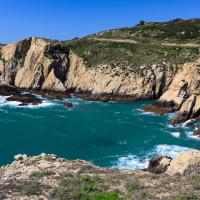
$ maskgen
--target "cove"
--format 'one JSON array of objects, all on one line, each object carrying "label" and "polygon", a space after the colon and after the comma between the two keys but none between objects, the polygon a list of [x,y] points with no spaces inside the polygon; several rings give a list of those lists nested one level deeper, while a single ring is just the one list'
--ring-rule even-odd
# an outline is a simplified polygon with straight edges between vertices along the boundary
[{"label": "cove", "polygon": [[[153,101],[147,101],[128,103],[116,103],[112,102],[104,103],[87,101],[73,97],[72,99],[61,101],[43,99],[43,104],[38,106],[19,107],[17,102],[7,102],[4,97],[0,97],[0,132],[1,136],[0,151],[0,165],[4,165],[13,161],[13,156],[20,153],[24,153],[30,155],[37,155],[43,152],[55,154],[66,159],[81,159],[90,161],[99,166],[123,168],[128,169],[138,169],[146,167],[149,159],[154,156],[159,155],[166,155],[174,157],[179,153],[186,150],[196,149],[200,150],[200,140],[192,136],[192,129],[182,126],[173,127],[168,124],[170,119],[174,114],[159,116],[150,113],[146,113],[142,111],[143,106]],[[75,105],[73,109],[67,109],[63,107],[66,102],[71,102]]]}]

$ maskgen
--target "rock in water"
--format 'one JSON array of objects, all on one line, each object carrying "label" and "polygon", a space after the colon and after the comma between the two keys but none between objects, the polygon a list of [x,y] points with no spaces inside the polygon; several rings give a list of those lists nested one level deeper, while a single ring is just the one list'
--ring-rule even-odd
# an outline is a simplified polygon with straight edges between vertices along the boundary
[{"label": "rock in water", "polygon": [[200,128],[198,128],[198,129],[194,131],[193,135],[200,137]]},{"label": "rock in water", "polygon": [[42,101],[33,95],[31,94],[22,94],[18,93],[20,94],[15,94],[12,96],[7,98],[6,100],[9,101],[16,101],[21,102],[20,106],[25,106],[29,104],[36,105],[41,104],[42,102]]},{"label": "rock in water", "polygon": [[158,157],[152,158],[149,163],[148,170],[150,172],[152,172],[158,174],[165,173],[163,172],[167,171],[168,168],[172,159],[171,157],[164,156],[160,156]]},{"label": "rock in water", "polygon": [[172,112],[176,111],[178,109],[176,104],[173,102],[157,101],[155,103],[148,105],[143,108],[144,111],[148,112],[152,112],[158,115],[162,115]]},{"label": "rock in water", "polygon": [[65,104],[65,108],[66,108],[70,109],[74,107],[72,103],[67,103]]}]

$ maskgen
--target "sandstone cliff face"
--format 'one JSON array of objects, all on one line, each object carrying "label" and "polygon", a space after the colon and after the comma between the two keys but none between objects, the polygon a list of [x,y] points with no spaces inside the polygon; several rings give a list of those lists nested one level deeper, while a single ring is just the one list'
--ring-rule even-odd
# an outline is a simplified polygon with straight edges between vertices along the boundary
[{"label": "sandstone cliff face", "polygon": [[195,119],[199,117],[200,113],[200,58],[196,61],[197,62],[184,64],[180,70],[178,71],[168,89],[160,98],[159,101],[162,102],[174,102],[179,113],[177,117],[176,118],[172,120],[172,124],[176,124],[179,123],[184,122],[190,119]]},{"label": "sandstone cliff face", "polygon": [[75,92],[87,92],[91,93],[95,97],[100,99],[104,96],[107,95],[108,100],[111,100],[116,97],[127,100],[133,100],[154,98],[158,97],[166,88],[170,81],[172,77],[172,73],[169,71],[163,71],[162,67],[154,65],[151,69],[143,70],[143,75],[132,72],[130,69],[113,68],[109,65],[101,65],[91,69],[86,69],[82,61],[77,65],[77,60],[81,59],[76,56],[72,56],[70,68],[69,73],[66,84],[67,88],[75,88]]},{"label": "sandstone cliff face", "polygon": [[105,97],[109,100],[115,99],[128,100],[133,100],[154,98],[159,96],[169,83],[172,77],[172,72],[162,70],[162,67],[154,65],[151,69],[145,70],[143,71],[143,75],[132,72],[127,68],[126,70],[119,68],[113,68],[109,65],[100,65],[95,68],[90,69],[86,69],[83,59],[71,52],[70,59],[70,68],[67,76],[66,87],[68,89],[74,88],[75,92],[79,93],[83,92],[91,94],[91,98],[95,98],[100,100]]}]

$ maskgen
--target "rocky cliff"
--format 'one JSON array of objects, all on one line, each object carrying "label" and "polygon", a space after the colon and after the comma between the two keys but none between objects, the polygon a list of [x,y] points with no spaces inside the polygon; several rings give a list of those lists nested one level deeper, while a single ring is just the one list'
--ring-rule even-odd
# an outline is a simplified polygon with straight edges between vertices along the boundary
[{"label": "rocky cliff", "polygon": [[[200,165],[200,151],[195,151],[193,152],[186,152],[180,155],[174,160],[164,157],[158,157],[151,160],[148,169],[132,171],[103,168],[98,167],[88,162],[79,160],[71,161],[60,158],[54,155],[42,154],[39,156],[28,157],[25,155],[19,155],[15,156],[15,161],[11,164],[0,168],[0,199],[22,200],[29,199],[35,200],[56,199],[58,200],[83,199],[119,200],[133,199],[134,200],[151,200],[160,199],[164,200],[173,199],[199,199],[200,195],[200,173],[199,169]],[[159,171],[164,168],[166,170]]]},{"label": "rocky cliff", "polygon": [[113,67],[109,64],[100,64],[93,68],[87,68],[84,59],[61,42],[52,41],[44,39],[32,37],[22,41],[0,47],[0,84],[12,85],[22,89],[35,90],[44,90],[63,93],[67,91],[73,91],[77,94],[91,99],[102,100],[123,100],[128,101],[132,100],[153,98],[159,96],[166,88],[170,82],[173,76],[173,71],[176,66],[168,66],[166,70],[163,70],[163,65],[155,64],[148,68],[141,66],[141,74],[134,71],[130,66],[125,67],[119,66]]},{"label": "rocky cliff", "polygon": [[63,84],[67,78],[65,76],[68,70],[69,66],[69,62],[68,58],[69,50],[60,43],[48,40],[37,38],[32,37],[22,41],[7,45],[1,47],[0,52],[0,84],[14,85],[19,88],[30,89],[44,89],[57,91],[64,92],[65,90]]}]

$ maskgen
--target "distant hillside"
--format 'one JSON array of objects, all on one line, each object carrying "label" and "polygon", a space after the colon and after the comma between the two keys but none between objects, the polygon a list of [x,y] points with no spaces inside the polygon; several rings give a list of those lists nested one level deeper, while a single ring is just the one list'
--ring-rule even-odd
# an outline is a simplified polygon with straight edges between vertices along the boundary
[{"label": "distant hillside", "polygon": [[135,72],[141,72],[140,68],[144,69],[155,64],[159,64],[168,63],[169,66],[174,65],[174,69],[178,69],[178,65],[195,60],[199,53],[200,41],[200,19],[185,20],[177,19],[172,21],[164,23],[153,22],[149,23],[141,22],[141,24],[134,27],[104,31],[84,38],[67,41],[65,43],[68,47],[84,58],[87,67],[94,67],[103,64],[110,64],[113,68],[117,67],[130,68]]},{"label": "distant hillside", "polygon": [[130,39],[135,40],[141,43],[153,43],[162,42],[183,43],[189,43],[191,42],[200,44],[200,19],[192,19],[188,20],[177,19],[167,22],[152,22],[146,23],[142,20],[137,26],[118,29],[102,32],[96,34],[91,36],[92,37],[115,39]]}]

